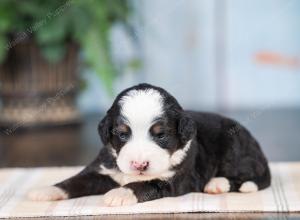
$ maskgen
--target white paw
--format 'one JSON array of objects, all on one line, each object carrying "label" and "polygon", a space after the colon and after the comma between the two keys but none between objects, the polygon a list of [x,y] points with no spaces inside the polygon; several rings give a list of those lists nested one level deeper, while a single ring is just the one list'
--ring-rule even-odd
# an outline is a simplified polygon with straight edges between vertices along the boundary
[{"label": "white paw", "polygon": [[230,191],[230,184],[227,178],[223,177],[214,177],[216,178],[212,178],[206,185],[204,189],[204,192],[212,194],[216,194],[225,193]]},{"label": "white paw", "polygon": [[240,192],[245,193],[256,192],[258,191],[258,187],[257,186],[254,182],[250,181],[246,181],[248,182],[244,182],[239,189]]},{"label": "white paw", "polygon": [[119,188],[113,189],[107,192],[104,196],[104,203],[108,206],[120,206],[131,205],[137,203],[138,201],[132,190],[127,188],[121,187]]},{"label": "white paw", "polygon": [[52,201],[59,200],[68,199],[68,196],[66,192],[59,188],[54,186],[49,186],[45,187],[32,190],[27,194],[27,196],[30,200],[35,201]]}]

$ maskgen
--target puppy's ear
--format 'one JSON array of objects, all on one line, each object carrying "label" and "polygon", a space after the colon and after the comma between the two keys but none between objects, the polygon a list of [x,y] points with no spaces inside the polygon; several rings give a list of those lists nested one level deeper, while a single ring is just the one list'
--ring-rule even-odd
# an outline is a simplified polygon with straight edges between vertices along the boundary
[{"label": "puppy's ear", "polygon": [[98,126],[98,132],[104,145],[107,145],[110,140],[111,134],[112,125],[112,121],[110,117],[107,114],[100,122]]},{"label": "puppy's ear", "polygon": [[196,133],[196,124],[192,118],[188,115],[185,113],[181,113],[178,124],[178,134],[182,143],[185,143],[193,138]]}]

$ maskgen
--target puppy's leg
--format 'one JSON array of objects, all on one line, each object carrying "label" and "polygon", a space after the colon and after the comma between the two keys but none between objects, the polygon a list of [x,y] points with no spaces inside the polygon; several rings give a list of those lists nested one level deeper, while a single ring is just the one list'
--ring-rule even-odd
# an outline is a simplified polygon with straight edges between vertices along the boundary
[{"label": "puppy's leg", "polygon": [[85,171],[85,170],[80,173],[66,180],[55,185],[33,190],[28,193],[28,198],[35,201],[50,201],[66,199],[84,196],[90,195],[103,194],[110,190],[119,186],[119,185],[108,176],[100,174],[94,171]]},{"label": "puppy's leg", "polygon": [[231,191],[236,191],[244,193],[258,192],[256,191],[264,189],[270,185],[270,173],[269,169],[266,169],[264,173],[262,175],[258,175],[250,178],[244,177],[242,175],[234,180],[231,181],[232,184]]},{"label": "puppy's leg", "polygon": [[258,185],[253,181],[246,181],[241,184],[240,181],[228,180],[227,178],[223,177],[214,177],[207,183],[204,189],[205,194],[206,193],[213,194],[217,194],[226,193],[232,191],[238,191],[244,193],[256,192],[260,189],[258,189]]},{"label": "puppy's leg", "polygon": [[139,202],[143,202],[161,198],[169,196],[178,196],[173,192],[172,192],[170,183],[166,181],[156,180],[150,180],[152,181],[138,182],[130,183],[121,187],[114,189],[110,191],[104,195],[104,201],[106,205],[111,206],[115,206],[130,205]]},{"label": "puppy's leg", "polygon": [[267,164],[261,163],[260,161],[246,158],[239,162],[238,165],[233,164],[233,165],[229,164],[225,165],[226,169],[220,169],[217,175],[227,177],[230,183],[230,192],[240,192],[244,193],[255,192],[264,189],[270,185],[271,176],[270,171]]}]

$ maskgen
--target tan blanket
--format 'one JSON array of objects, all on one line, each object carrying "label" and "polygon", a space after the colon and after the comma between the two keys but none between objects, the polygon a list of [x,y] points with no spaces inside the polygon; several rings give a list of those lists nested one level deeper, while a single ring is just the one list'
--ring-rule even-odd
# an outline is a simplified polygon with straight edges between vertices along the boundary
[{"label": "tan blanket", "polygon": [[232,193],[217,195],[211,195],[200,193],[192,193],[182,196],[174,198],[166,198],[125,207],[106,207],[103,205],[102,196],[92,196],[56,202],[38,202],[28,201],[25,196],[29,189],[55,183],[73,175],[79,171],[81,167],[44,168],[24,169],[4,169],[0,170],[0,218],[18,217],[57,216],[105,215],[103,214],[126,214],[149,213],[168,213],[191,212],[293,212],[300,211],[300,163],[275,163],[270,165],[273,175],[271,188],[255,193],[244,194],[240,193]]}]

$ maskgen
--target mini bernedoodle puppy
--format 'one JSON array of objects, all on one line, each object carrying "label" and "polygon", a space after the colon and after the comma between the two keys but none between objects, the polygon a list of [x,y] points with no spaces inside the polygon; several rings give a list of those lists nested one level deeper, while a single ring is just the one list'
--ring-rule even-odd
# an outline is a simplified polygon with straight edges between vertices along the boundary
[{"label": "mini bernedoodle puppy", "polygon": [[66,180],[55,185],[31,191],[28,195],[31,200],[44,201],[60,200],[91,195],[104,195],[104,203],[108,206],[118,206],[127,205],[168,197],[178,196],[192,192],[203,192],[213,194],[232,192],[240,192],[245,193],[258,191],[269,186],[271,177],[267,161],[257,142],[246,129],[235,121],[215,114],[190,111],[183,110],[175,98],[163,89],[147,84],[141,84],[124,90],[117,96],[112,106],[99,124],[98,130],[104,146],[95,160],[78,174]]}]

